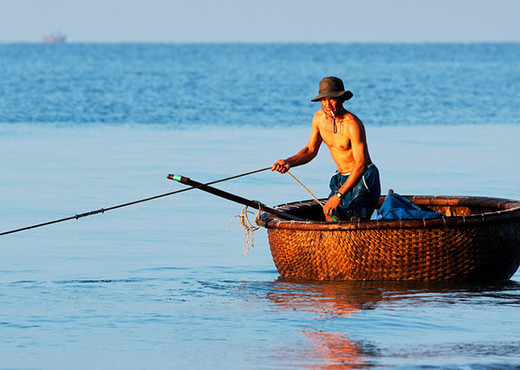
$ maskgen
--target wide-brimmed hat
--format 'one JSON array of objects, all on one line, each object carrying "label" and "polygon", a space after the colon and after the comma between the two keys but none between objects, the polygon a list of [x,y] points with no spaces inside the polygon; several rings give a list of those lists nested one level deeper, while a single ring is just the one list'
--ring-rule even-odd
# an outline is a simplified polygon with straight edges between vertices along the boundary
[{"label": "wide-brimmed hat", "polygon": [[330,77],[326,77],[321,80],[319,84],[319,94],[313,99],[310,100],[314,102],[326,97],[333,98],[342,98],[346,101],[353,97],[353,93],[350,91],[345,91],[344,85],[341,79],[332,76]]}]

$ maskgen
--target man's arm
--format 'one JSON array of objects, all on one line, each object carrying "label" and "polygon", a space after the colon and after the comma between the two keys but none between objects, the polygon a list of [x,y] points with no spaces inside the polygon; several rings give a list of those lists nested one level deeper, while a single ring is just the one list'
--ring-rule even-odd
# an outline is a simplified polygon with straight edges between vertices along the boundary
[{"label": "man's arm", "polygon": [[316,157],[323,140],[319,132],[318,125],[316,119],[314,117],[311,134],[307,145],[296,154],[295,155],[284,160],[279,160],[274,163],[271,167],[272,171],[277,171],[281,173],[287,172],[290,168],[304,164],[309,162]]}]

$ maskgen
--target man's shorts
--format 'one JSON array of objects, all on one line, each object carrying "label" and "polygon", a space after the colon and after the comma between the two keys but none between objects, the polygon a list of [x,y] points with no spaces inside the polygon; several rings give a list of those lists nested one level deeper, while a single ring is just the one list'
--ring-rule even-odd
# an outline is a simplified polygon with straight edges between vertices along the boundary
[{"label": "man's shorts", "polygon": [[[339,206],[331,213],[341,220],[349,220],[355,218],[366,219],[370,219],[377,205],[381,191],[379,172],[375,165],[371,163],[360,180],[351,190],[344,194]],[[337,173],[330,179],[330,188],[331,192],[329,197],[333,196],[344,183],[350,174],[344,175]]]}]

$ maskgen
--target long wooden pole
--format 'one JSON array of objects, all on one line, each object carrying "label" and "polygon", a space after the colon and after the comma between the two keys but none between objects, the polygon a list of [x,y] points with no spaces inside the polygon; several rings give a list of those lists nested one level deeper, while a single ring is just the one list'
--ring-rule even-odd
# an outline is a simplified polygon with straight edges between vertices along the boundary
[{"label": "long wooden pole", "polygon": [[198,189],[205,191],[212,194],[253,208],[267,212],[282,218],[297,221],[305,221],[301,218],[291,214],[279,211],[273,208],[268,207],[260,202],[247,199],[242,197],[207,185],[190,179],[190,178],[179,175],[169,174],[167,178],[184,184],[192,187]]}]

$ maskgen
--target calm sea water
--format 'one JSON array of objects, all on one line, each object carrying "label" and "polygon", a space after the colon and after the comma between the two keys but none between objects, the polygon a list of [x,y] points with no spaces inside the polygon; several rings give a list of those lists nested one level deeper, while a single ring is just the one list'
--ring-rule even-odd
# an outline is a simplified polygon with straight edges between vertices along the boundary
[{"label": "calm sea water", "polygon": [[[381,171],[383,186],[405,194],[480,195],[519,199],[520,79],[520,44],[446,45],[133,45],[60,45],[0,44],[0,170],[0,232],[182,189],[180,185],[165,179],[168,173],[179,173],[200,181],[209,181],[264,167],[299,150],[307,141],[318,80],[325,75],[341,76],[356,96],[347,104],[366,124],[371,154]],[[384,367],[515,368],[520,365],[520,272],[507,282],[471,284],[288,281],[280,278],[272,262],[265,230],[254,232],[254,245],[245,256],[243,246],[244,231],[236,221],[226,228],[241,206],[194,190],[97,215],[0,237],[0,368],[349,368]],[[268,171],[222,184],[218,187],[272,205],[310,197],[291,178]],[[335,169],[325,148],[312,163],[291,171],[319,196],[326,196],[328,179]]]}]

